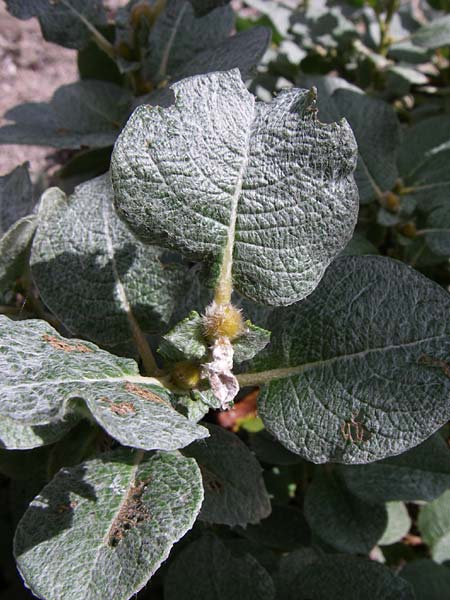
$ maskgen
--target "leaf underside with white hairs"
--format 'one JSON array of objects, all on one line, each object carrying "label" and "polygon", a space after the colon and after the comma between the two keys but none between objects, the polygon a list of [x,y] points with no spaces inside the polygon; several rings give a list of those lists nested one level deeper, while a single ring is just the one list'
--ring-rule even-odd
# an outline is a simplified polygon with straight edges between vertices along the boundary
[{"label": "leaf underside with white hairs", "polygon": [[306,296],[316,287],[328,265],[350,239],[357,215],[358,205],[357,191],[353,178],[357,149],[351,129],[344,121],[326,125],[316,119],[314,93],[303,90],[290,90],[281,94],[269,104],[258,103],[245,87],[237,70],[191,77],[174,84],[175,104],[167,108],[142,106],[136,109],[117,142],[113,154],[111,168],[116,207],[122,217],[144,241],[158,243],[196,257],[213,261],[222,273],[232,266],[232,276],[236,289],[256,302],[272,305],[288,305]]},{"label": "leaf underside with white hairs", "polygon": [[49,189],[42,198],[39,214],[39,223],[33,243],[31,258],[32,274],[45,303],[73,334],[80,335],[102,344],[118,344],[133,338],[133,329],[138,326],[145,332],[157,333],[167,326],[178,297],[183,293],[186,269],[179,265],[163,265],[161,261],[163,250],[140,243],[116,214],[113,207],[113,195],[108,174],[81,184],[69,198],[58,188]]},{"label": "leaf underside with white hairs", "polygon": [[14,550],[20,572],[26,584],[37,597],[47,600],[102,600],[106,598],[117,600],[127,600],[138,592],[168,556],[172,547],[192,526],[201,506],[203,493],[200,471],[195,461],[177,454],[161,453],[145,456],[138,452],[121,449],[71,468],[63,468],[32,502],[19,524],[15,538]]},{"label": "leaf underside with white hairs", "polygon": [[0,414],[21,424],[29,426],[48,426],[78,414],[79,400],[84,401],[95,419],[109,434],[124,445],[150,450],[154,449],[171,450],[183,447],[198,438],[207,437],[208,433],[206,429],[191,422],[175,410],[172,406],[170,393],[156,380],[140,377],[136,361],[115,356],[90,343],[79,340],[63,338],[46,321],[32,320],[16,322],[0,315],[0,392],[2,396]]}]

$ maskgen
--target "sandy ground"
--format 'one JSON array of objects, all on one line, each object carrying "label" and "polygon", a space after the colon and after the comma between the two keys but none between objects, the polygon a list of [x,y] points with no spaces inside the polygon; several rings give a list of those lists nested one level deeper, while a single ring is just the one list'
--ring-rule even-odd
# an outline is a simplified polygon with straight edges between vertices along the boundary
[{"label": "sandy ground", "polygon": [[[34,19],[23,21],[14,18],[7,13],[4,3],[0,0],[0,126],[8,122],[2,118],[7,110],[20,103],[34,101],[48,101],[57,87],[77,79],[76,52],[44,41],[41,34],[38,21]],[[46,166],[46,157],[55,150],[46,147],[0,145],[0,175],[7,173],[16,166],[28,160],[31,166],[31,171],[34,176]],[[104,3],[112,10],[126,2],[119,0],[110,0]]]}]

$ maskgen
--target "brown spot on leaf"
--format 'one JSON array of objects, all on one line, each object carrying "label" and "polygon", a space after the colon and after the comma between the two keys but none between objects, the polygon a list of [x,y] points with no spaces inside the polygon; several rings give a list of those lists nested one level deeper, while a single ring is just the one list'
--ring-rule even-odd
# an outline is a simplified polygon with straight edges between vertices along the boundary
[{"label": "brown spot on leaf", "polygon": [[102,402],[108,403],[110,411],[118,415],[123,416],[130,414],[135,414],[136,410],[134,406],[131,402],[120,402],[116,403],[112,400],[107,397],[101,397],[99,400]]},{"label": "brown spot on leaf", "polygon": [[440,368],[446,376],[450,378],[450,365],[444,360],[434,358],[430,356],[423,354],[425,355],[420,356],[418,361],[420,365]]},{"label": "brown spot on leaf", "polygon": [[49,343],[53,348],[66,352],[76,352],[87,353],[94,351],[83,344],[79,343],[74,344],[64,340],[51,335],[46,334],[43,336],[43,340]]},{"label": "brown spot on leaf", "polygon": [[78,501],[74,500],[73,500],[67,504],[61,504],[56,508],[56,512],[60,513],[61,514],[75,509],[78,504]]},{"label": "brown spot on leaf", "polygon": [[353,443],[359,443],[368,441],[371,437],[371,433],[367,429],[362,422],[363,416],[360,411],[359,413],[353,414],[349,420],[343,422],[340,427],[340,430],[345,441],[349,441]]},{"label": "brown spot on leaf", "polygon": [[115,548],[126,535],[127,531],[146,521],[150,520],[151,516],[149,509],[142,501],[142,495],[150,480],[150,479],[136,482],[130,489],[127,497],[120,509],[114,521],[111,526],[108,536],[108,544]]},{"label": "brown spot on leaf", "polygon": [[125,390],[144,399],[152,402],[161,403],[171,408],[173,408],[170,403],[167,402],[154,393],[148,390],[130,382],[129,382],[125,384]]}]

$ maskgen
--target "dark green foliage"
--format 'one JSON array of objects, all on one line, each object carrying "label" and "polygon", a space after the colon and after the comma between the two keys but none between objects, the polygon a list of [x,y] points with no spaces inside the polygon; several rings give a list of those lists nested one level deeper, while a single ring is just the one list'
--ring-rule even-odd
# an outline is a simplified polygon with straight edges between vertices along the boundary
[{"label": "dark green foliage", "polygon": [[246,0],[238,10],[227,0],[131,0],[113,12],[99,0],[5,0],[8,11],[19,19],[37,18],[45,39],[76,51],[80,80],[59,88],[49,102],[23,104],[10,109],[0,130],[0,144],[38,144],[63,150],[60,167],[39,200],[26,163],[0,176],[0,600],[37,597],[43,600],[305,600],[442,600],[450,588],[450,230],[449,3],[443,0],[416,3],[379,0],[301,2]]}]

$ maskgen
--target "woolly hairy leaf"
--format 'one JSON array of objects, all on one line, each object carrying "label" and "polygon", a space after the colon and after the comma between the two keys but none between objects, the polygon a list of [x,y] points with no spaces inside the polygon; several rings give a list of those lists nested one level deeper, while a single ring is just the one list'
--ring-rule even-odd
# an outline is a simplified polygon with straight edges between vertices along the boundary
[{"label": "woolly hairy leaf", "polygon": [[136,109],[116,144],[112,159],[112,177],[118,212],[145,242],[158,242],[191,255],[222,262],[223,269],[233,260],[233,277],[236,288],[254,301],[274,305],[288,305],[308,295],[318,283],[325,269],[350,238],[357,213],[357,195],[352,175],[355,164],[356,148],[351,130],[345,122],[325,126],[316,120],[313,93],[302,90],[291,90],[281,94],[269,104],[257,103],[244,86],[238,72],[233,70],[188,78],[171,86],[176,98],[175,105],[168,108],[141,106]]},{"label": "woolly hairy leaf", "polygon": [[[188,317],[179,323],[168,333],[163,336],[159,351],[165,358],[171,361],[187,360],[206,360],[208,353],[208,342],[204,339],[202,331],[202,318],[196,311],[192,311]],[[244,332],[232,343],[234,350],[234,365],[251,359],[266,347],[270,340],[270,332],[254,325],[250,321],[246,321]]]},{"label": "woolly hairy leaf", "polygon": [[355,177],[362,202],[372,201],[378,190],[382,192],[391,189],[398,176],[398,171],[396,165],[396,155],[398,146],[400,142],[400,124],[394,111],[389,104],[378,99],[367,96],[358,88],[341,79],[334,77],[308,77],[303,81],[308,85],[316,85],[318,90],[318,99],[319,119],[325,122],[330,122],[345,117],[352,128],[358,145],[358,163],[355,173]]},{"label": "woolly hairy leaf", "polygon": [[88,43],[92,35],[86,23],[93,25],[103,25],[106,21],[102,0],[47,0],[6,0],[7,7],[10,13],[19,18],[26,19],[38,16],[44,38],[48,41],[53,42],[68,48],[80,49]]},{"label": "woolly hairy leaf", "polygon": [[443,563],[450,560],[450,513],[449,509],[450,503],[450,490],[446,490],[440,497],[421,508],[418,520],[418,527],[424,541],[431,549],[431,555],[435,562],[439,563]]},{"label": "woolly hairy leaf", "polygon": [[181,552],[170,566],[165,579],[165,600],[219,600],[235,600],[239,598],[247,600],[273,600],[275,596],[275,591],[272,579],[264,568],[249,554],[235,558],[218,538],[206,536],[190,544]]},{"label": "woolly hairy leaf", "polygon": [[49,103],[26,103],[10,109],[4,116],[15,123],[6,125],[0,128],[0,144],[29,144],[44,145],[59,148],[71,148],[76,149],[84,146],[100,148],[112,145],[116,138],[124,121],[128,115],[131,102],[131,94],[126,90],[109,82],[93,81],[82,81],[59,87]]},{"label": "woolly hairy leaf", "polygon": [[168,556],[171,548],[192,526],[200,508],[203,496],[200,472],[194,461],[175,454],[159,453],[142,457],[141,453],[121,449],[73,468],[61,470],[33,501],[20,522],[15,537],[15,554],[20,572],[26,584],[37,597],[47,600],[99,600],[107,597],[116,600],[127,600],[140,590]]},{"label": "woolly hairy leaf", "polygon": [[31,258],[32,273],[44,302],[72,333],[86,337],[102,344],[116,344],[132,338],[132,329],[138,324],[145,332],[156,332],[167,326],[177,299],[183,293],[185,270],[179,265],[163,265],[160,260],[163,252],[160,248],[146,246],[139,242],[117,216],[112,204],[113,196],[108,173],[77,187],[74,194],[69,197],[56,188],[49,189],[42,198],[39,214],[39,223],[33,243]]},{"label": "woolly hairy leaf", "polygon": [[38,425],[36,426],[24,424],[18,421],[9,418],[3,414],[0,416],[0,448],[5,448],[9,450],[23,450],[35,448],[54,443],[60,439],[76,424],[79,419],[79,415],[71,415],[64,420],[56,421],[48,425]]},{"label": "woolly hairy leaf", "polygon": [[289,588],[291,592],[282,600],[318,600],[344,598],[355,600],[414,600],[415,596],[409,583],[397,576],[388,568],[378,563],[357,557],[332,555],[321,558],[299,571],[296,578]]},{"label": "woolly hairy leaf", "polygon": [[433,500],[450,487],[450,452],[446,443],[438,433],[418,446],[405,453],[371,464],[339,467],[339,471],[349,489],[356,495],[367,501],[380,502],[398,500],[406,501]]},{"label": "woolly hairy leaf", "polygon": [[189,446],[183,453],[196,459],[202,473],[205,498],[200,515],[201,519],[208,522],[225,524],[231,526],[255,523],[268,516],[271,510],[270,501],[262,476],[262,468],[246,445],[234,434],[214,425],[207,425],[211,436],[206,440]]},{"label": "woolly hairy leaf", "polygon": [[240,383],[268,381],[259,395],[259,413],[269,431],[289,449],[314,462],[366,463],[402,452],[422,442],[450,418],[450,382],[449,371],[450,347],[449,294],[439,286],[403,264],[384,257],[341,257],[333,263],[316,291],[306,300],[290,308],[273,311],[267,327],[273,331],[271,345],[255,361],[259,375],[240,375]]},{"label": "woolly hairy leaf", "polygon": [[387,513],[384,505],[364,502],[348,491],[340,479],[333,474],[324,474],[316,476],[306,492],[304,509],[305,517],[313,533],[317,534],[322,540],[337,550],[345,553],[368,554],[382,536],[387,524]]},{"label": "woolly hairy leaf", "polygon": [[232,9],[228,6],[222,6],[200,18],[195,16],[194,9],[189,0],[167,0],[165,9],[158,18],[150,34],[148,55],[145,61],[145,65],[153,79],[165,78],[168,74],[173,74],[178,71],[197,54],[218,44],[228,37],[233,27],[234,17]]},{"label": "woolly hairy leaf", "polygon": [[83,400],[98,423],[113,437],[123,444],[148,450],[159,449],[170,450],[185,446],[194,440],[209,435],[205,429],[190,422],[172,407],[170,394],[155,380],[140,377],[135,361],[114,356],[90,343],[61,337],[50,325],[43,321],[34,320],[15,322],[0,316],[0,390],[2,394],[1,414],[21,424],[32,426],[47,426],[67,418],[72,413],[77,411],[77,400]]}]

